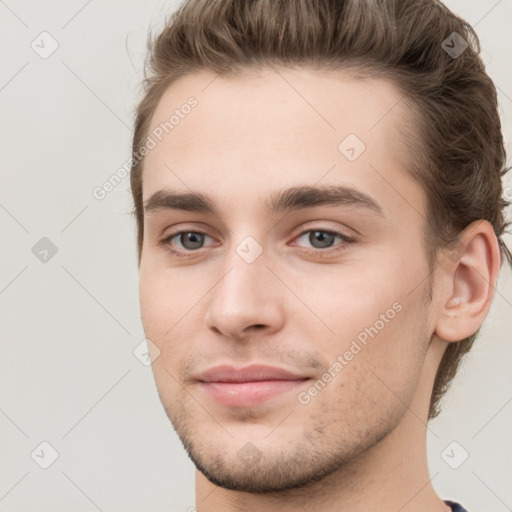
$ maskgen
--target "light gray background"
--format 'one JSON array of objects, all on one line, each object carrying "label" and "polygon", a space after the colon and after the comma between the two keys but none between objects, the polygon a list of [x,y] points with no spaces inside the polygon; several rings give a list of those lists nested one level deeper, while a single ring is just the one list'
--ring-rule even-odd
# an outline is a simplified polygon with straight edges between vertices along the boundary
[{"label": "light gray background", "polygon": [[[178,3],[153,0],[137,1],[62,0],[53,2],[2,0],[0,4],[1,92],[1,158],[0,219],[4,235],[0,282],[2,315],[1,390],[0,416],[1,444],[0,511],[184,511],[194,504],[194,469],[161,406],[150,370],[131,353],[144,337],[139,315],[134,221],[129,214],[132,205],[128,177],[101,202],[91,193],[124,164],[130,154],[131,124],[139,90],[148,27],[157,28]],[[428,452],[433,483],[442,498],[460,501],[471,512],[512,511],[512,444],[510,440],[512,421],[511,346],[512,283],[509,269],[501,274],[496,298],[482,334],[444,402],[445,412],[429,425]],[[512,130],[512,70],[509,59],[512,46],[512,0],[450,0],[446,4],[474,24],[482,40],[484,60],[498,88],[508,152]],[[42,59],[30,46],[43,30],[49,32],[60,46],[48,59]],[[47,470],[41,468],[30,456],[43,440],[51,444],[60,456]],[[452,469],[440,455],[455,440],[470,456],[458,469]],[[40,238],[47,237],[59,248],[57,254],[43,264],[31,251]],[[457,445],[451,454],[460,458],[463,450]],[[39,461],[50,453],[39,447]],[[511,176],[506,182],[512,198]]]}]

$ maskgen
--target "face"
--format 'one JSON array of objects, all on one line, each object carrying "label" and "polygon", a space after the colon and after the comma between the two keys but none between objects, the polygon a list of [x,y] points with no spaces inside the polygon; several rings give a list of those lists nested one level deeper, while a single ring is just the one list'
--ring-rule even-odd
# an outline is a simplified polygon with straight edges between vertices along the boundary
[{"label": "face", "polygon": [[[144,331],[158,355],[152,365],[161,402],[195,466],[215,484],[231,489],[258,492],[296,488],[331,474],[367,451],[397,427],[415,396],[432,333],[425,296],[429,271],[423,244],[425,197],[421,187],[408,175],[401,128],[409,117],[398,90],[384,79],[354,79],[341,72],[331,73],[302,69],[281,69],[222,79],[205,71],[181,78],[168,88],[153,117],[151,130],[161,138],[145,158],[142,195],[146,206],[140,274],[140,299]],[[156,130],[178,109],[181,115],[167,135]],[[193,108],[182,108],[192,96],[197,102]],[[206,200],[192,196],[179,199],[182,194],[201,194]]]}]

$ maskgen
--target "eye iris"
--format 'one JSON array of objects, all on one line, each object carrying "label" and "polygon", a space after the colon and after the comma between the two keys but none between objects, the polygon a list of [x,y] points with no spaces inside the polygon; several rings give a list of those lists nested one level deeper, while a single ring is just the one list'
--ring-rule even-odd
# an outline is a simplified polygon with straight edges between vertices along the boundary
[{"label": "eye iris", "polygon": [[324,231],[312,231],[309,236],[309,241],[315,246],[316,241],[320,240],[320,247],[316,246],[318,248],[330,247],[334,241],[335,235]]},{"label": "eye iris", "polygon": [[[200,248],[204,241],[204,235],[200,233],[190,232],[180,234],[180,243],[186,248],[191,250]],[[190,245],[187,243],[190,242]]]}]

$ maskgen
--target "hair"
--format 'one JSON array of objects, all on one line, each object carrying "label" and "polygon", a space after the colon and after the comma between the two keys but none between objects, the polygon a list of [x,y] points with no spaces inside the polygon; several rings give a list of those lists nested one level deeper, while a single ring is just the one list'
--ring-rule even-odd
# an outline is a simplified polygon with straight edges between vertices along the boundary
[{"label": "hair", "polygon": [[[143,88],[144,94],[136,110],[132,152],[131,187],[137,228],[139,265],[142,251],[143,235],[142,173],[144,160],[139,151],[148,135],[153,114],[164,92],[177,78],[206,69],[225,77],[273,66],[309,66],[315,69],[344,70],[363,77],[383,77],[392,81],[403,96],[413,120],[413,138],[409,141],[411,158],[409,173],[423,186],[427,201],[424,229],[424,245],[432,274],[440,250],[451,250],[456,247],[461,231],[476,220],[486,220],[492,225],[500,247],[501,264],[505,257],[512,265],[512,255],[501,239],[508,225],[504,213],[510,202],[503,197],[501,177],[508,171],[499,115],[496,89],[481,60],[478,36],[470,25],[436,0],[188,0],[166,19],[165,28],[155,37],[149,36]],[[440,413],[440,401],[455,375],[464,356],[471,348],[478,334],[479,330],[470,337],[448,344],[436,374],[429,409],[429,420]],[[454,46],[454,31],[458,43],[468,44],[460,55],[450,55],[446,49]]]}]

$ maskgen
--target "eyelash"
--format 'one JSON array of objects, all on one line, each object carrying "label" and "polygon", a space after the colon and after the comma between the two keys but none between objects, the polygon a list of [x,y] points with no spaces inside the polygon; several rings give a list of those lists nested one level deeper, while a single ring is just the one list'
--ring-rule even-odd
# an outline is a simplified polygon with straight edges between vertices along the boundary
[{"label": "eyelash", "polygon": [[[343,243],[324,249],[303,249],[303,252],[308,255],[317,256],[321,257],[326,254],[330,255],[347,249],[347,245],[354,244],[355,240],[338,231],[318,227],[308,229],[300,233],[296,238],[297,239],[309,232],[317,232],[317,231],[338,237]],[[202,250],[200,249],[185,251],[177,250],[171,248],[171,240],[177,236],[186,233],[192,233],[210,236],[206,232],[195,230],[181,230],[170,234],[160,241],[158,245],[165,248],[165,250],[178,257],[192,257]],[[333,249],[332,247],[339,247]]]}]

